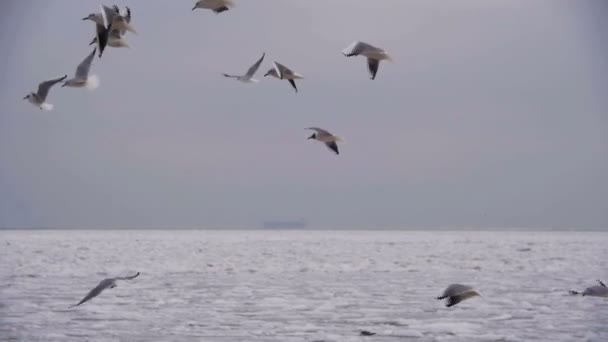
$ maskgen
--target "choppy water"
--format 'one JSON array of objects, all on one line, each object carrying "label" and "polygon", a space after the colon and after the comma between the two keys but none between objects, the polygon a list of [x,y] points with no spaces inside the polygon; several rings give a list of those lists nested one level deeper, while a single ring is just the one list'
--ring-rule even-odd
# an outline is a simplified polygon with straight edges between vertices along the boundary
[{"label": "choppy water", "polygon": [[[341,231],[337,232],[273,231],[1,231],[0,236],[0,341],[398,341],[608,341],[608,299],[568,296],[567,289],[581,289],[599,278],[608,279],[608,233],[568,233],[384,232]],[[434,298],[452,281],[473,285],[483,294],[449,309]],[[136,280],[121,283],[80,307],[69,309],[103,278],[135,272],[142,272]],[[375,337],[358,337],[359,328],[377,332]]]}]

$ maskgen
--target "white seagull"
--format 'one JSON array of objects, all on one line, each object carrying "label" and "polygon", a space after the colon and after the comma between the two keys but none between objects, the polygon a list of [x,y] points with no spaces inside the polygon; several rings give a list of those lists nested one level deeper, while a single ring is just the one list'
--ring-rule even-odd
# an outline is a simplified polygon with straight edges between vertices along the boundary
[{"label": "white seagull", "polygon": [[447,298],[446,305],[448,308],[459,303],[462,301],[475,296],[479,296],[481,295],[471,287],[466,285],[456,284],[450,284],[446,289],[441,296],[435,298],[441,300]]},{"label": "white seagull", "polygon": [[205,9],[209,9],[217,14],[226,11],[235,6],[232,0],[198,0],[192,9],[192,12],[198,8]]},{"label": "white seagull", "polygon": [[570,294],[575,295],[589,296],[602,297],[608,297],[608,287],[601,280],[597,280],[598,284],[587,288],[581,293],[573,290],[569,291]]},{"label": "white seagull", "polygon": [[100,5],[101,11],[98,13],[93,13],[82,19],[83,20],[89,20],[93,21],[98,24],[103,25],[108,28],[111,26],[113,29],[117,29],[124,35],[128,31],[137,34],[137,31],[130,25],[132,17],[131,10],[129,7],[126,7],[126,12],[124,15],[120,13],[120,9],[115,5],[111,8],[104,5]]},{"label": "white seagull", "polygon": [[249,68],[245,75],[231,75],[223,73],[223,76],[230,78],[234,78],[238,80],[239,81],[246,83],[258,82],[258,80],[253,78],[254,74],[256,73],[260,66],[265,56],[265,53],[263,53],[262,57],[253,65]]},{"label": "white seagull", "polygon": [[89,90],[95,90],[99,85],[99,78],[95,75],[89,75],[90,68],[92,64],[96,50],[95,47],[92,52],[79,64],[76,70],[74,78],[66,80],[62,86],[74,87],[78,88],[85,87]]},{"label": "white seagull", "polygon": [[380,62],[380,61],[385,60],[393,61],[385,50],[378,48],[366,43],[358,41],[354,41],[354,42],[342,51],[342,52],[346,57],[357,56],[361,55],[367,57],[369,71],[371,75],[371,79],[374,80],[376,76]]},{"label": "white seagull", "polygon": [[344,141],[340,137],[336,136],[325,130],[317,127],[310,127],[306,129],[316,131],[307,139],[313,139],[324,143],[328,148],[334,152],[339,155],[339,152],[337,142],[340,141]]},{"label": "white seagull", "polygon": [[46,102],[46,99],[51,88],[51,87],[60,82],[64,81],[67,77],[68,75],[58,78],[46,81],[39,84],[38,88],[37,93],[31,92],[22,99],[27,100],[34,105],[38,107],[42,110],[49,111],[53,109],[53,105]]},{"label": "white seagull", "polygon": [[279,79],[287,79],[294,89],[297,94],[298,91],[297,87],[294,80],[299,79],[304,79],[303,75],[294,72],[285,66],[277,62],[273,62],[274,68],[270,69],[263,77],[269,76],[269,75]]},{"label": "white seagull", "polygon": [[80,305],[99,295],[103,291],[108,288],[113,288],[117,286],[116,283],[117,280],[130,280],[135,278],[141,273],[137,272],[134,276],[123,277],[109,278],[103,280],[84,297],[81,301],[74,305],[70,306],[71,307],[79,306]]}]

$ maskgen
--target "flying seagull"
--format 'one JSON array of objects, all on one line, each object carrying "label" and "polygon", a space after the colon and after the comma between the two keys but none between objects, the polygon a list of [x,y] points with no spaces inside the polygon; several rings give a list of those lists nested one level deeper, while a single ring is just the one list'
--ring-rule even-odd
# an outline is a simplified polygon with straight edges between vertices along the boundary
[{"label": "flying seagull", "polygon": [[134,276],[123,277],[109,278],[103,280],[94,288],[78,303],[74,305],[70,306],[71,307],[78,306],[86,302],[99,295],[103,291],[108,288],[113,288],[117,286],[116,283],[117,280],[130,280],[136,278],[141,272],[137,272]]},{"label": "flying seagull", "polygon": [[238,80],[239,81],[246,83],[258,82],[258,80],[254,79],[253,78],[254,74],[256,73],[260,66],[265,56],[265,53],[263,53],[262,57],[253,65],[249,68],[245,75],[233,75],[225,74],[224,72],[223,76],[230,78],[234,78]]},{"label": "flying seagull", "polygon": [[360,330],[360,335],[363,336],[373,336],[377,334],[375,333],[370,331],[364,330]]},{"label": "flying seagull", "polygon": [[570,294],[575,295],[589,296],[602,297],[608,297],[608,288],[605,283],[604,284],[601,280],[597,280],[598,284],[587,288],[581,293],[582,292],[572,291],[574,290],[569,291]]},{"label": "flying seagull", "polygon": [[198,0],[192,9],[192,12],[198,8],[205,9],[210,9],[217,14],[226,11],[235,6],[231,0]]},{"label": "flying seagull", "polygon": [[269,75],[279,79],[287,79],[297,93],[298,91],[295,81],[297,79],[303,79],[304,77],[299,74],[294,72],[285,66],[277,62],[273,62],[274,68],[270,69],[263,77],[269,76]]},{"label": "flying seagull", "polygon": [[342,51],[342,52],[346,57],[357,56],[361,55],[367,57],[368,68],[371,75],[371,79],[374,80],[376,76],[380,62],[380,61],[385,60],[393,61],[385,50],[378,48],[366,43],[358,41],[354,41],[354,42]]},{"label": "flying seagull", "polygon": [[323,129],[316,127],[310,127],[306,129],[309,129],[315,131],[308,139],[313,139],[322,142],[331,150],[337,154],[339,153],[337,142],[343,140],[339,137],[334,135]]},{"label": "flying seagull", "polygon": [[90,20],[98,24],[103,25],[106,27],[112,26],[113,28],[117,29],[124,35],[128,31],[137,34],[137,31],[130,25],[132,17],[131,10],[129,7],[126,7],[126,12],[124,15],[120,13],[120,9],[115,5],[111,8],[104,5],[100,5],[101,11],[98,13],[91,13],[86,17],[81,20]]},{"label": "flying seagull", "polygon": [[64,81],[67,77],[68,75],[58,78],[46,81],[39,84],[38,88],[37,93],[31,92],[22,99],[27,100],[34,105],[38,107],[42,110],[49,111],[53,109],[53,105],[46,102],[46,99],[51,88],[51,87],[60,82]]},{"label": "flying seagull", "polygon": [[92,52],[79,64],[76,70],[74,78],[66,80],[62,86],[63,87],[67,86],[70,87],[76,87],[78,88],[85,87],[90,90],[96,89],[99,85],[99,78],[95,75],[89,75],[90,68],[93,61],[96,50],[95,47]]},{"label": "flying seagull", "polygon": [[448,308],[459,303],[462,301],[475,296],[479,296],[479,293],[475,291],[472,287],[466,285],[456,284],[450,284],[446,289],[441,296],[435,298],[441,300],[447,298],[446,305]]}]

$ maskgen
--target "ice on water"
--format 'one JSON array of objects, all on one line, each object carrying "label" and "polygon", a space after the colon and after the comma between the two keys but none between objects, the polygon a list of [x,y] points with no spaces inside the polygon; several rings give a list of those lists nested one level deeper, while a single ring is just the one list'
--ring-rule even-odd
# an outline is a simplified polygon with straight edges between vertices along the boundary
[{"label": "ice on water", "polygon": [[[459,232],[283,231],[152,231],[0,231],[0,340],[9,341],[400,341],[608,341],[608,299],[568,296],[567,289],[584,289],[598,278],[608,279],[608,233]],[[449,308],[434,299],[450,283],[472,284],[482,295]],[[103,278],[130,274],[135,271],[142,272],[136,280],[123,282],[80,307],[69,309]],[[359,328],[376,332],[374,337],[358,336]]]}]

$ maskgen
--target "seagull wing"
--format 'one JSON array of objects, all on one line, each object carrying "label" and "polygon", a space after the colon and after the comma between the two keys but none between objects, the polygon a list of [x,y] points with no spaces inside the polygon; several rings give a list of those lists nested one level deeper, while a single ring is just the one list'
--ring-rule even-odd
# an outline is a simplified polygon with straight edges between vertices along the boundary
[{"label": "seagull wing", "polygon": [[128,7],[126,7],[126,14],[125,19],[127,23],[130,23],[132,18],[131,9]]},{"label": "seagull wing", "polygon": [[333,135],[329,132],[323,129],[316,127],[309,127],[305,129],[313,130],[319,134],[319,135],[326,136],[331,136]]},{"label": "seagull wing", "polygon": [[249,68],[246,74],[246,76],[250,78],[254,76],[254,75],[257,71],[262,63],[265,56],[265,53],[263,53],[262,57],[253,65]]},{"label": "seagull wing", "polygon": [[220,6],[222,7],[218,7],[214,9],[213,8],[213,13],[214,11],[217,15],[218,14],[222,12],[230,10],[229,9],[229,7],[225,6]]},{"label": "seagull wing", "polygon": [[297,87],[295,81],[296,80],[291,79],[288,79],[289,82],[294,89],[297,94],[298,91]]},{"label": "seagull wing", "polygon": [[277,62],[273,62],[274,66],[275,69],[279,78],[279,79],[283,79],[285,75],[289,74],[293,74],[293,73],[290,69],[283,65]]},{"label": "seagull wing", "polygon": [[112,283],[111,279],[105,279],[102,281],[85,296],[81,301],[76,304],[71,306],[78,306],[84,303],[97,296],[104,290],[109,287]]},{"label": "seagull wing", "polygon": [[368,67],[371,77],[372,80],[374,80],[376,76],[379,66],[380,61],[375,59],[367,58]]},{"label": "seagull wing", "polygon": [[325,143],[325,144],[328,148],[334,152],[339,155],[339,152],[337,143],[334,141],[330,142]]},{"label": "seagull wing", "polygon": [[100,5],[102,17],[103,18],[104,26],[109,29],[110,25],[114,21],[115,17],[119,15],[117,11],[118,9],[115,5],[113,9],[104,5]]},{"label": "seagull wing", "polygon": [[363,42],[357,41],[355,41],[352,43],[346,48],[342,51],[343,54],[348,57],[352,56],[356,56],[367,50],[376,49],[378,49],[377,48],[369,44]]},{"label": "seagull wing", "polygon": [[75,75],[77,79],[86,80],[88,77],[89,71],[96,52],[96,48],[94,48],[94,49],[78,66],[76,70],[76,74]]},{"label": "seagull wing", "polygon": [[112,278],[115,280],[130,280],[135,278],[139,276],[140,274],[140,272],[137,272],[136,274],[132,276],[122,277],[118,277]]},{"label": "seagull wing", "polygon": [[109,29],[108,29],[103,25],[97,24],[96,27],[96,35],[97,45],[99,53],[99,54],[100,59],[106,46],[108,41],[109,35]]},{"label": "seagull wing", "polygon": [[40,83],[38,87],[37,94],[40,98],[43,102],[46,98],[48,94],[51,87],[67,78],[67,74],[65,76]]}]

